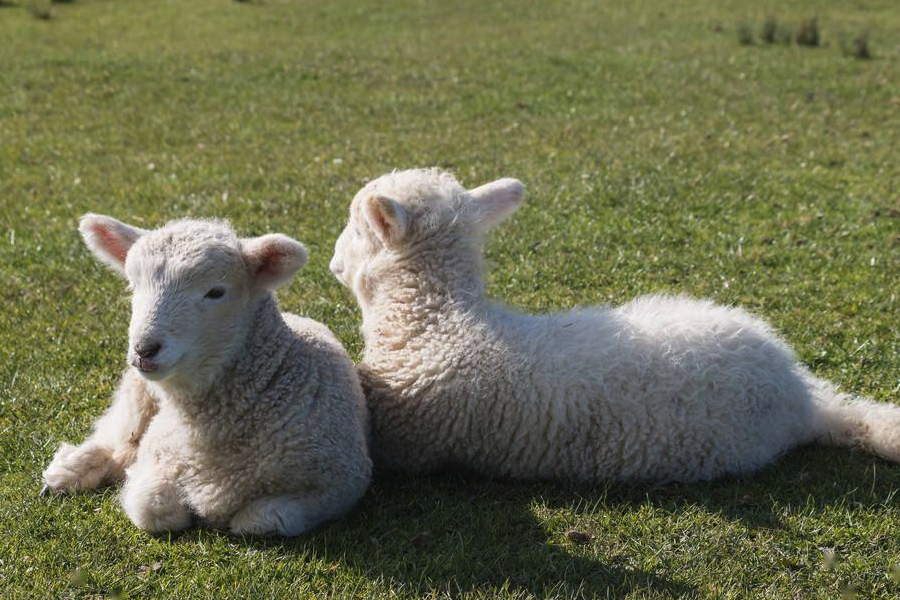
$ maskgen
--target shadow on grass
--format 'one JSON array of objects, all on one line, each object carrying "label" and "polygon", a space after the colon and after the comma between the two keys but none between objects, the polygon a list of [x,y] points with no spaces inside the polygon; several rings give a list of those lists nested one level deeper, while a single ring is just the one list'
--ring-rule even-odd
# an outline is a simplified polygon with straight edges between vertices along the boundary
[{"label": "shadow on grass", "polygon": [[654,488],[629,485],[606,485],[605,505],[610,508],[649,503],[653,507],[676,513],[692,506],[700,507],[705,511],[742,524],[749,528],[782,528],[781,515],[783,511],[801,508],[816,510],[837,506],[871,508],[887,505],[900,488],[900,467],[863,452],[831,447],[808,446],[797,449],[755,475],[696,484],[677,484]]},{"label": "shadow on grass", "polygon": [[555,542],[532,512],[536,489],[547,487],[488,481],[461,473],[430,477],[381,477],[360,505],[346,519],[295,540],[264,540],[245,538],[243,544],[256,547],[275,547],[304,556],[307,552],[336,561],[372,581],[382,581],[416,597],[443,596],[480,592],[489,597],[501,592],[517,596],[608,597],[610,593],[653,592],[680,597],[697,590],[661,574],[625,566],[619,558],[585,557],[563,542]]},{"label": "shadow on grass", "polygon": [[562,510],[568,517],[604,510],[631,512],[644,505],[674,513],[698,509],[753,528],[780,528],[779,516],[786,509],[820,510],[828,506],[875,507],[888,504],[900,485],[900,468],[865,454],[839,449],[812,447],[799,450],[753,477],[700,484],[681,484],[658,487],[614,483],[590,487],[549,483],[533,484],[491,481],[458,473],[427,477],[380,477],[360,505],[346,519],[294,540],[243,540],[244,545],[281,548],[287,552],[310,552],[339,561],[372,581],[385,581],[415,595],[502,591],[537,596],[557,594],[585,597],[617,597],[636,592],[649,592],[676,597],[698,592],[693,586],[670,577],[665,568],[655,573],[628,566],[629,560],[618,555],[603,556],[604,549],[570,543],[559,531],[548,531],[535,514],[535,505],[551,511]]},{"label": "shadow on grass", "polygon": [[[361,503],[345,518],[294,539],[231,538],[236,544],[257,549],[277,549],[279,554],[301,561],[311,556],[334,562],[377,587],[385,586],[414,597],[505,594],[515,597],[533,596],[602,597],[618,598],[630,594],[669,597],[699,596],[702,592],[673,573],[661,555],[652,571],[639,567],[645,556],[631,556],[603,542],[603,532],[596,529],[597,539],[583,544],[564,535],[573,522],[590,523],[598,518],[632,517],[647,509],[676,516],[700,511],[751,529],[782,527],[784,515],[822,511],[832,508],[868,511],[891,505],[900,486],[900,467],[862,453],[833,448],[809,447],[794,452],[753,477],[704,483],[660,486],[612,483],[594,486],[492,481],[458,472],[428,477],[396,476],[378,478]],[[212,533],[195,527],[176,537],[181,544],[206,539]]]},{"label": "shadow on grass", "polygon": [[749,529],[778,529],[783,527],[782,518],[783,512],[800,510],[819,511],[832,507],[841,507],[866,509],[888,506],[900,488],[900,466],[862,452],[833,447],[807,446],[793,451],[774,464],[753,475],[741,478],[720,479],[711,482],[658,486],[612,483],[592,488],[578,486],[549,488],[541,498],[552,508],[563,508],[576,514],[580,511],[579,507],[600,499],[600,505],[607,510],[630,511],[641,505],[675,514],[696,508],[730,521],[737,522]]}]

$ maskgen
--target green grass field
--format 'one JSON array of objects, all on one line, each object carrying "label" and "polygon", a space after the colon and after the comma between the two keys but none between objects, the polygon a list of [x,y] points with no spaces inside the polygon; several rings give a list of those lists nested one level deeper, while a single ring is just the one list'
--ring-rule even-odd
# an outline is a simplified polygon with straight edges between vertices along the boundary
[{"label": "green grass field", "polygon": [[[2,598],[200,597],[217,598],[900,598],[900,467],[854,451],[802,448],[755,477],[700,485],[580,487],[492,482],[466,476],[378,479],[355,512],[292,541],[243,539],[204,529],[160,538],[136,530],[117,506],[115,489],[72,497],[38,497],[40,473],[61,440],[80,441],[103,408],[124,364],[129,307],[122,282],[94,262],[75,232],[78,215],[94,210],[149,228],[181,215],[229,217],[244,235],[280,230],[307,243],[311,263],[279,297],[284,308],[324,321],[357,356],[361,346],[355,302],[326,269],[350,199],[364,181],[391,169],[434,164],[450,168],[470,187],[504,175],[520,178],[529,188],[527,204],[490,242],[490,291],[510,303],[538,312],[576,304],[619,303],[645,292],[681,292],[747,307],[772,322],[817,373],[881,401],[900,402],[900,15],[895,0],[760,2],[728,0],[539,3],[485,0],[437,2],[84,0],[52,5],[50,20],[36,19],[25,0],[5,0],[0,8],[0,524],[0,594]],[[768,13],[791,25],[818,14],[824,48],[738,43],[742,23],[758,30]],[[867,30],[875,59],[857,60],[841,53],[841,42]]]}]

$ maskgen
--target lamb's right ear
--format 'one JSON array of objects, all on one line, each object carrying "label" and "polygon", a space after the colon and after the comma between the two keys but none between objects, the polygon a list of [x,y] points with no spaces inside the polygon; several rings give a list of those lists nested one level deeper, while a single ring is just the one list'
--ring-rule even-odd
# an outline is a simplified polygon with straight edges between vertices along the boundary
[{"label": "lamb's right ear", "polygon": [[468,207],[476,221],[482,230],[486,231],[502,221],[518,209],[524,199],[525,191],[524,185],[518,179],[508,178],[503,178],[468,191],[472,200]]},{"label": "lamb's right ear", "polygon": [[396,201],[386,196],[376,194],[365,198],[362,208],[366,219],[383,245],[387,247],[395,247],[405,238],[409,224],[409,217],[407,211]]},{"label": "lamb's right ear", "polygon": [[147,232],[146,231],[129,225],[107,216],[88,213],[81,217],[79,225],[79,230],[85,243],[98,260],[109,266],[120,274],[124,275],[124,264],[128,252],[137,239]]},{"label": "lamb's right ear", "polygon": [[280,234],[268,234],[259,237],[241,239],[241,245],[252,277],[256,284],[267,289],[273,289],[289,282],[300,268],[306,264],[308,257],[308,252],[303,244],[287,236]]}]

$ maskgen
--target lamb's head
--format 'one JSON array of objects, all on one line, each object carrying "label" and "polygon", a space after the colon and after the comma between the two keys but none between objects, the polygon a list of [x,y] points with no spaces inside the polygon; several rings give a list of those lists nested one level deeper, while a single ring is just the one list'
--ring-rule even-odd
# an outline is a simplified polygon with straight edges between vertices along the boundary
[{"label": "lamb's head", "polygon": [[417,258],[428,257],[431,263],[440,265],[453,264],[442,259],[451,254],[461,260],[480,257],[482,241],[489,230],[516,210],[524,199],[524,186],[516,179],[504,178],[467,191],[451,174],[435,169],[414,169],[390,173],[373,180],[358,192],[351,203],[348,223],[336,242],[335,251],[330,267],[337,278],[354,292],[361,304],[370,299],[373,283],[381,280],[401,263],[414,265]]},{"label": "lamb's head", "polygon": [[147,379],[159,381],[178,376],[179,380],[211,373],[233,354],[244,339],[255,305],[266,297],[270,290],[290,280],[307,259],[307,252],[299,242],[278,234],[240,240],[225,221],[176,220],[157,230],[148,231],[131,226],[106,216],[88,214],[82,217],[79,228],[85,242],[96,257],[128,280],[132,295],[132,313],[129,331],[128,361]]}]

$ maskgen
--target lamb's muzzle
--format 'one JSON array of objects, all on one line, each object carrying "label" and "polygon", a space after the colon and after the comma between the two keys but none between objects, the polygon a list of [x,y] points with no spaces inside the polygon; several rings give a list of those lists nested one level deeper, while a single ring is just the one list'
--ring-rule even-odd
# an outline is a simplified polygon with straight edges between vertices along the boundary
[{"label": "lamb's muzzle", "polygon": [[159,370],[159,365],[153,359],[159,352],[162,347],[161,343],[153,341],[137,343],[134,348],[134,356],[129,360],[130,364],[138,369],[142,373],[151,373]]}]

